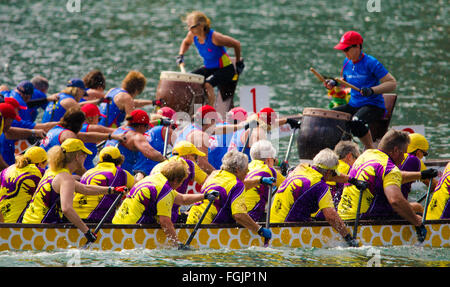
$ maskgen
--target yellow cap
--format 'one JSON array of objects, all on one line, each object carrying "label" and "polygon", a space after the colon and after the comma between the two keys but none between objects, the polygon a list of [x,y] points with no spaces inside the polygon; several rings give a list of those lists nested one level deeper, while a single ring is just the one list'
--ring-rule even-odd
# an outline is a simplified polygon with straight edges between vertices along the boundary
[{"label": "yellow cap", "polygon": [[112,159],[117,159],[121,157],[121,155],[120,151],[117,147],[111,146],[107,146],[102,149],[99,154],[99,161],[102,162],[103,162],[103,157],[106,155],[110,155]]},{"label": "yellow cap", "polygon": [[425,152],[427,152],[429,148],[429,146],[428,142],[424,136],[418,133],[411,133],[413,134],[409,134],[410,142],[407,149],[407,153],[411,153],[419,149]]},{"label": "yellow cap", "polygon": [[46,151],[42,148],[41,147],[33,146],[26,150],[24,154],[24,157],[28,158],[33,164],[45,162],[47,159],[47,155]]},{"label": "yellow cap", "polygon": [[197,149],[191,142],[185,141],[180,141],[174,146],[172,154],[173,153],[174,155],[175,153],[181,156],[192,154],[195,154],[201,156],[205,156],[205,153],[202,152]]},{"label": "yellow cap", "polygon": [[70,139],[66,139],[61,145],[61,148],[66,152],[71,152],[82,151],[89,155],[93,154],[92,153],[89,149],[87,149],[82,141],[78,139],[72,138],[68,138]]}]

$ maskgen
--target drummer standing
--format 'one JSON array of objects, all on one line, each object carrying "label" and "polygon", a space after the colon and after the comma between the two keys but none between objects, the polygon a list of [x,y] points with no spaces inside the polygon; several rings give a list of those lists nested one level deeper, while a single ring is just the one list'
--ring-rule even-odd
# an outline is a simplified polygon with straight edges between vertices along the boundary
[{"label": "drummer standing", "polygon": [[[205,86],[208,96],[208,104],[214,107],[215,102],[214,87],[231,82],[236,73],[239,74],[244,70],[244,64],[241,58],[241,46],[239,41],[229,36],[224,35],[210,28],[210,19],[204,13],[197,11],[193,11],[186,16],[185,22],[189,30],[180,47],[177,59],[177,64],[184,67],[184,54],[194,42],[200,55],[204,61],[204,66],[192,72],[206,77]],[[234,48],[236,63],[236,72],[225,47],[230,47]]]},{"label": "drummer standing", "polygon": [[[335,108],[333,110],[350,113],[353,117],[350,123],[351,133],[358,137],[367,149],[374,148],[373,142],[368,125],[372,122],[382,118],[386,111],[384,100],[382,94],[391,92],[396,89],[396,80],[377,59],[372,56],[362,52],[363,37],[357,32],[353,31],[348,31],[341,37],[340,42],[333,48],[343,51],[346,57],[341,72],[341,77],[349,83],[361,89],[361,92],[351,89],[351,96],[349,103]],[[335,86],[337,86],[337,82],[333,80],[328,80],[325,84],[328,89],[332,89]]]}]

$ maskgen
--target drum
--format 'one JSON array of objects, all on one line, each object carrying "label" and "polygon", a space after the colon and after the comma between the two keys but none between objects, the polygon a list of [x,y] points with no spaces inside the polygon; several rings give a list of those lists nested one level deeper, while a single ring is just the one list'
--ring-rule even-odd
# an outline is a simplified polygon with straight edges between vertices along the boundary
[{"label": "drum", "polygon": [[204,76],[190,73],[175,72],[169,71],[163,71],[160,76],[160,80],[156,92],[156,100],[162,100],[166,102],[166,106],[170,107],[177,112],[185,112],[191,115],[194,113],[194,105],[203,105],[204,89]]},{"label": "drum", "polygon": [[344,137],[349,135],[350,131],[347,124],[351,119],[351,115],[347,113],[336,111],[317,108],[305,108],[303,111],[302,121],[299,134],[297,138],[297,144],[299,156],[300,159],[313,159],[315,155],[323,149],[326,148],[334,149],[335,145]]}]

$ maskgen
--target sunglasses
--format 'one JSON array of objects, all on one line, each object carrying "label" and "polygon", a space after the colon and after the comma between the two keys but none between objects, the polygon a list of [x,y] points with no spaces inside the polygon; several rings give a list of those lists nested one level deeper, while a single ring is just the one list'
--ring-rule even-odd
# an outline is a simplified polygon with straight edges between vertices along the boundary
[{"label": "sunglasses", "polygon": [[343,50],[344,52],[348,52],[351,48],[357,47],[357,45],[352,45],[348,47]]},{"label": "sunglasses", "polygon": [[196,24],[189,27],[189,30],[191,30],[199,26],[201,24],[199,23]]},{"label": "sunglasses", "polygon": [[425,157],[428,156],[428,152],[427,152],[423,150],[421,150],[423,154]]}]

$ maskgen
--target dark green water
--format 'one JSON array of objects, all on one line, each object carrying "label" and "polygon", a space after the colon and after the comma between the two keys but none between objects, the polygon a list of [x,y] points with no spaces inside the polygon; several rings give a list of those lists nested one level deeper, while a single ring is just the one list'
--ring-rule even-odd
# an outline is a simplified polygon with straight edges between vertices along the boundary
[{"label": "dark green water", "polygon": [[[429,158],[450,158],[449,123],[450,98],[447,77],[449,73],[449,2],[444,0],[414,1],[380,1],[381,12],[368,12],[366,0],[332,1],[270,1],[266,0],[220,1],[154,1],[80,0],[80,12],[67,11],[66,0],[43,1],[0,1],[0,82],[12,86],[39,73],[50,80],[50,93],[63,89],[67,80],[73,77],[82,77],[93,68],[101,69],[107,78],[107,89],[118,86],[128,71],[132,69],[141,70],[149,81],[142,97],[154,98],[161,70],[177,70],[175,59],[181,41],[186,33],[180,17],[190,10],[201,10],[211,17],[213,29],[241,40],[246,67],[238,85],[266,85],[270,87],[272,108],[284,115],[301,112],[305,107],[325,108],[329,101],[325,90],[309,70],[311,66],[328,75],[339,75],[344,56],[332,48],[346,30],[359,30],[364,38],[364,51],[378,58],[398,81],[398,99],[391,125],[423,125],[431,147]],[[183,266],[187,265],[234,266],[236,261],[242,266],[268,265],[299,266],[366,266],[368,260],[367,249],[293,250],[271,250],[252,249],[240,251],[200,251],[182,260],[178,260],[176,251],[141,251],[93,253],[81,253],[82,263],[97,265],[107,259],[114,266]],[[384,266],[430,266],[449,265],[450,257],[449,249],[431,249],[412,247],[380,248],[381,261]],[[0,252],[0,265],[53,266],[67,265],[67,251],[50,253]],[[192,70],[201,65],[201,60],[194,48],[185,55],[187,69]],[[281,141],[280,153],[284,155],[287,145],[287,137]],[[294,162],[298,159],[294,148],[290,162]]]}]

